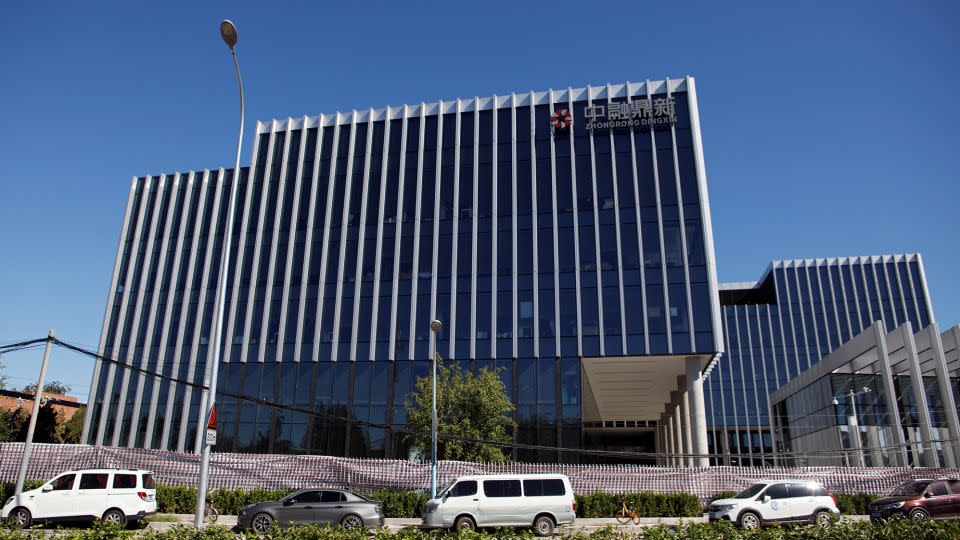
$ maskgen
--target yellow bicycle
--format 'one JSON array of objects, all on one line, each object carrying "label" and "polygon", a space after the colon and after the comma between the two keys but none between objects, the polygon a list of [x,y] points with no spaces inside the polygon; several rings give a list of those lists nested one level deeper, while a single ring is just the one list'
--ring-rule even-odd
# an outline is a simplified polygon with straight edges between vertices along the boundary
[{"label": "yellow bicycle", "polygon": [[635,525],[639,524],[641,518],[637,512],[628,506],[626,498],[621,501],[621,509],[614,515],[619,524],[627,524],[632,521]]}]

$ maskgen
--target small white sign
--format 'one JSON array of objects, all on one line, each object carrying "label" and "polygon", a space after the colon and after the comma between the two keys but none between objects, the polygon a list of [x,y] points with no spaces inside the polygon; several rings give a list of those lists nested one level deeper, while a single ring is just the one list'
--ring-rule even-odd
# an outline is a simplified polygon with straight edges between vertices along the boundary
[{"label": "small white sign", "polygon": [[206,444],[211,446],[216,444],[216,437],[217,433],[215,429],[206,429]]}]

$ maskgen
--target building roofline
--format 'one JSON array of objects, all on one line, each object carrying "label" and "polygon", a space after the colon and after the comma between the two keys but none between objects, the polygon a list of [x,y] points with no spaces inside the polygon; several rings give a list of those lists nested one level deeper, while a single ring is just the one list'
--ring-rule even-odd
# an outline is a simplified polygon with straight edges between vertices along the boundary
[{"label": "building roofline", "polygon": [[256,121],[256,134],[289,129],[295,129],[348,124],[399,118],[425,116],[457,112],[458,108],[462,112],[509,108],[516,106],[539,105],[557,102],[593,100],[629,96],[646,96],[649,88],[649,94],[660,94],[687,91],[687,80],[693,77],[674,78],[633,82],[610,83],[596,86],[590,85],[585,87],[516,92],[504,95],[494,94],[490,96],[451,99],[359,110],[341,111],[325,114],[292,118]]}]

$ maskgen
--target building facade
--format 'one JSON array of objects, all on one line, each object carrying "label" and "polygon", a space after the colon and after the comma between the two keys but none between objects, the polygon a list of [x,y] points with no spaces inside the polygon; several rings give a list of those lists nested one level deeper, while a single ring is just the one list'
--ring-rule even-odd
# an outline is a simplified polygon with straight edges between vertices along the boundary
[{"label": "building facade", "polygon": [[496,368],[516,405],[515,459],[581,461],[604,459],[594,454],[558,452],[549,448],[707,452],[703,375],[724,350],[723,331],[694,80],[686,78],[435,102],[258,123],[250,165],[234,184],[231,171],[205,171],[135,178],[131,186],[99,348],[105,359],[94,368],[84,439],[91,443],[193,451],[199,444],[200,386],[208,382],[213,310],[230,187],[236,185],[238,199],[228,276],[223,358],[218,383],[218,450],[310,453],[378,457],[407,457],[409,446],[398,429],[405,425],[405,401],[416,379],[429,371],[430,320],[442,320],[437,351],[467,369]]},{"label": "building facade", "polygon": [[782,449],[774,442],[781,439],[771,418],[769,395],[818,363],[823,358],[878,322],[889,332],[909,321],[914,329],[927,328],[934,320],[921,257],[915,254],[902,255],[773,261],[757,283],[720,284],[725,355],[706,378],[706,398],[710,431],[708,441],[716,463],[773,464]]}]

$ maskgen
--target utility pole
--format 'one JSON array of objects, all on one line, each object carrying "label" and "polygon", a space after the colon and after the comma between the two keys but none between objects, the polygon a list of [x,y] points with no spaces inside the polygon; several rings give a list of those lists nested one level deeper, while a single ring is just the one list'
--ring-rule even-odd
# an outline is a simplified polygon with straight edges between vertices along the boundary
[{"label": "utility pole", "polygon": [[22,491],[26,476],[29,459],[32,448],[32,444],[44,386],[44,381],[49,359],[50,352],[54,338],[54,330],[50,329],[46,343],[39,377],[35,394],[34,404],[31,416],[20,465],[17,477],[14,495],[20,495]]},{"label": "utility pole", "polygon": [[431,445],[432,449],[431,454],[431,499],[436,498],[437,492],[437,443],[438,429],[436,389],[437,375],[437,357],[436,346],[437,336],[442,327],[441,321],[437,320],[433,320],[430,325],[431,331],[432,374],[432,410]]}]

